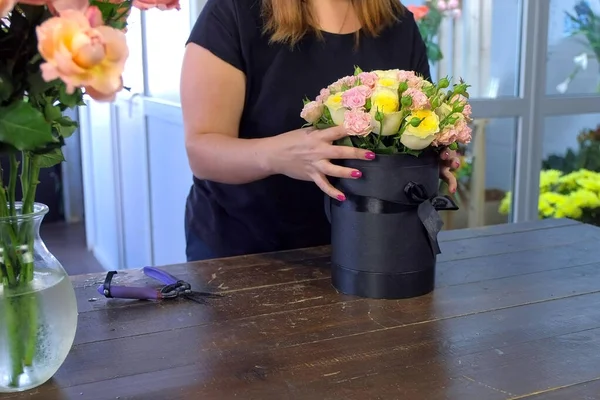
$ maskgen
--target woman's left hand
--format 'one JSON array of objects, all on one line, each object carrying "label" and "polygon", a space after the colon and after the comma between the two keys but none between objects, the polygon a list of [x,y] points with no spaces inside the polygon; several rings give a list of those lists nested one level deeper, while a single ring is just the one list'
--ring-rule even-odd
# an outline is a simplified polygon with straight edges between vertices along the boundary
[{"label": "woman's left hand", "polygon": [[450,193],[455,193],[457,189],[457,180],[452,171],[458,169],[460,166],[460,160],[457,152],[448,148],[444,148],[440,153],[440,178],[448,184]]}]

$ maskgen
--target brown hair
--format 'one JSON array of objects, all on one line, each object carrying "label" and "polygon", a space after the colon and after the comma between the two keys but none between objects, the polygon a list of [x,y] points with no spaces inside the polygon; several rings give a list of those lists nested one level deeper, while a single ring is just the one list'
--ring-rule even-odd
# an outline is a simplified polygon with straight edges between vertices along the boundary
[{"label": "brown hair", "polygon": [[[319,35],[318,24],[311,12],[308,0],[262,0],[262,13],[264,21],[264,33],[270,35],[271,42],[286,43],[292,46],[299,42],[306,34],[312,31]],[[351,0],[353,6],[361,23],[362,31],[372,36],[376,36],[386,27],[394,23],[405,10],[399,0]]]}]

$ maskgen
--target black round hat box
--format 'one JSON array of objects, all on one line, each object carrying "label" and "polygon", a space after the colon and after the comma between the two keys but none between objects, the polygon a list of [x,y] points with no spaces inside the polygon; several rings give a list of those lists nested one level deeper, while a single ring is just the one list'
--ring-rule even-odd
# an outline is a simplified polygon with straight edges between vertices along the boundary
[{"label": "black round hat box", "polygon": [[346,195],[345,202],[326,198],[326,210],[331,223],[331,272],[333,285],[340,293],[375,299],[398,299],[415,297],[429,293],[434,289],[437,248],[437,235],[442,223],[436,209],[458,209],[448,197],[437,197],[439,185],[439,154],[434,151],[426,151],[417,156],[408,154],[378,155],[373,161],[343,160],[339,164],[362,171],[362,177],[358,179],[339,179],[334,185]]}]

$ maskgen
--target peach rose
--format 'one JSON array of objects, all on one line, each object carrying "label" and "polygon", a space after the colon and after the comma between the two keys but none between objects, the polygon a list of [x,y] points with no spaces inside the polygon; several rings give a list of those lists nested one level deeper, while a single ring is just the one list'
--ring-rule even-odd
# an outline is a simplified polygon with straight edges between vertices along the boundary
[{"label": "peach rose", "polygon": [[87,93],[94,98],[101,100],[112,100],[118,91],[122,90],[122,75],[128,54],[124,33],[111,27],[103,26],[92,27],[88,18],[83,12],[74,10],[65,10],[60,12],[60,16],[50,18],[37,27],[38,47],[39,52],[46,62],[41,65],[42,77],[48,82],[59,78],[66,84],[68,93],[73,93],[76,88],[85,88]]},{"label": "peach rose", "polygon": [[[75,10],[84,13],[90,22],[91,27],[96,27],[104,24],[102,13],[97,6],[90,6],[89,0],[50,0],[48,4],[48,8],[53,15],[60,15],[61,12],[68,10]],[[116,11],[117,18],[111,19],[111,22],[126,22],[131,10],[131,6],[129,2],[124,2],[121,0],[105,0],[100,3],[121,4],[121,5]],[[45,0],[25,0],[28,1],[47,1]]]},{"label": "peach rose", "polygon": [[429,12],[429,7],[424,5],[422,6],[407,6],[407,9],[412,13],[413,13],[415,20],[418,21],[422,20]]},{"label": "peach rose", "polygon": [[180,10],[180,5],[179,0],[133,0],[133,6],[141,10],[147,10],[153,8],[157,8],[160,10],[169,10],[173,9]]},{"label": "peach rose", "polygon": [[6,17],[11,10],[15,7],[16,1],[14,0],[0,0],[0,18]]}]

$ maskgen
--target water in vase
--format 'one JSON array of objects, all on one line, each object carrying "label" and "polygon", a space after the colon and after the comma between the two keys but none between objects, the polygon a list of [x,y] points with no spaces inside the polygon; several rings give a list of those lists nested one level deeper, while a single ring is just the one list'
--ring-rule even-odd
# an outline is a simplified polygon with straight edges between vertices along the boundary
[{"label": "water in vase", "polygon": [[[23,391],[40,385],[48,380],[55,374],[66,358],[74,341],[77,325],[77,306],[72,283],[63,270],[39,268],[34,272],[34,278],[28,289],[7,294],[0,284],[0,393]],[[18,326],[10,321],[15,318],[24,319],[32,318],[36,331],[32,333],[11,331],[10,326]],[[33,361],[30,366],[24,366],[12,356],[16,352],[10,347],[16,344],[26,348],[20,350],[20,354],[28,352],[27,346],[31,347]],[[27,330],[26,324],[21,324],[21,330]],[[18,335],[18,340],[11,339],[11,335]]]}]

